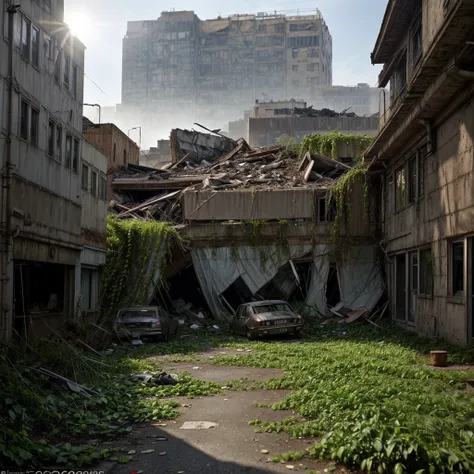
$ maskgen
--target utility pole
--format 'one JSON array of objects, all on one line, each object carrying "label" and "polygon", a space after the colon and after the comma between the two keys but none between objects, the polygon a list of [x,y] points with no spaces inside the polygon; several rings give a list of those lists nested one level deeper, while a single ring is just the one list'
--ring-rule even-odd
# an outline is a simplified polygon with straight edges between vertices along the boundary
[{"label": "utility pole", "polygon": [[12,164],[11,164],[13,125],[13,108],[14,52],[14,17],[21,5],[10,5],[6,10],[8,15],[9,45],[8,63],[9,67],[8,80],[9,80],[7,114],[8,114],[7,127],[6,154],[2,172],[2,195],[4,202],[2,209],[2,222],[1,263],[0,286],[1,290],[0,339],[7,341],[11,340],[13,327],[12,310],[13,295],[10,289],[12,276],[10,270],[10,262],[12,258],[11,226],[12,206],[11,192],[12,182]]}]

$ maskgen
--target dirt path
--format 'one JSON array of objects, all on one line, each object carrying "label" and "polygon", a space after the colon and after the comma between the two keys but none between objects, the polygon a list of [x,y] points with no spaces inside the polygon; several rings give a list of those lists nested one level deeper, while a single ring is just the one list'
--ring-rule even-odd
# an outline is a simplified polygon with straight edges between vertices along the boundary
[{"label": "dirt path", "polygon": [[[347,471],[342,468],[334,469],[333,463],[319,463],[309,460],[275,463],[271,461],[271,457],[290,451],[303,450],[313,442],[309,440],[290,440],[286,434],[256,433],[248,423],[257,418],[270,421],[276,421],[294,415],[290,412],[274,411],[268,408],[260,408],[255,404],[272,404],[281,400],[288,395],[289,391],[248,391],[246,392],[227,392],[225,396],[220,395],[195,399],[177,399],[183,406],[179,409],[182,414],[176,422],[166,422],[166,426],[149,426],[136,430],[120,443],[125,451],[134,451],[133,460],[126,464],[116,464],[109,469],[110,474],[130,474],[130,472],[184,474],[252,474],[304,472],[311,468],[322,473],[327,472],[341,473]],[[257,382],[266,381],[272,378],[281,376],[284,372],[274,369],[257,369],[245,367],[228,367],[200,364],[168,364],[165,369],[177,372],[187,371],[200,380],[214,381],[224,385],[229,381],[243,378]],[[207,429],[182,429],[185,422],[205,422],[216,423],[215,427]],[[149,450],[154,450],[149,453],[141,453]]]}]

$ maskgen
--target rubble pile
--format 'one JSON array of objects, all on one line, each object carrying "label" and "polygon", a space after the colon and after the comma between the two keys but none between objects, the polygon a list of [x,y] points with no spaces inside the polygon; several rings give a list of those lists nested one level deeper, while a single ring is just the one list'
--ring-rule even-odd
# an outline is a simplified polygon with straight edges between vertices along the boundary
[{"label": "rubble pile", "polygon": [[305,108],[299,108],[295,107],[294,111],[294,115],[296,115],[299,117],[331,117],[329,118],[338,117],[357,117],[357,114],[353,112],[348,112],[349,109],[346,109],[339,113],[327,108],[324,108],[320,110],[313,109],[313,106]]},{"label": "rubble pile", "polygon": [[[206,189],[223,191],[238,189],[276,189],[306,187],[328,189],[333,182],[353,167],[319,155],[306,154],[303,158],[290,148],[278,145],[264,148],[251,149],[244,139],[239,139],[232,150],[215,158],[210,162],[196,157],[196,147],[193,153],[187,153],[179,160],[158,170],[141,166],[130,165],[117,171],[113,176],[114,197],[109,205],[109,210],[117,214],[119,218],[133,218],[171,222],[177,224],[181,222],[181,196],[184,191]],[[216,153],[216,149],[206,150],[200,146],[207,158]]]}]

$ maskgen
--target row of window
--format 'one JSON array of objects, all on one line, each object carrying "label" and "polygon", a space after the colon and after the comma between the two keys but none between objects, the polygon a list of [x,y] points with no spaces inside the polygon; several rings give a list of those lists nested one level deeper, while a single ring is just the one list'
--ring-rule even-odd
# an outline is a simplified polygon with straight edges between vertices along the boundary
[{"label": "row of window", "polygon": [[[63,162],[63,158],[66,167],[78,172],[80,149],[80,141],[68,133],[64,131],[62,126],[54,120],[50,118],[48,126],[48,137],[47,152],[49,157],[53,158],[59,162]],[[33,106],[27,101],[22,99],[20,106],[20,126],[19,134],[20,138],[31,143],[35,146],[39,147],[39,133],[40,111]],[[63,139],[65,144],[65,148],[63,151]]]},{"label": "row of window", "polygon": [[[44,56],[46,60],[54,61],[54,79],[56,84],[61,85],[61,81],[64,89],[71,93],[72,96],[77,99],[78,95],[78,66],[72,62],[70,58],[64,54],[58,46],[55,40],[49,35],[43,32],[43,40]],[[32,24],[31,20],[22,14],[21,19],[21,55],[24,60],[30,63],[36,68],[40,68],[40,42],[41,32],[39,28]],[[61,71],[63,75],[61,79]]]},{"label": "row of window", "polygon": [[91,193],[93,197],[99,198],[105,201],[107,200],[107,183],[106,178],[104,174],[98,172],[86,164],[84,162],[82,165],[82,170],[81,185],[83,190]]}]

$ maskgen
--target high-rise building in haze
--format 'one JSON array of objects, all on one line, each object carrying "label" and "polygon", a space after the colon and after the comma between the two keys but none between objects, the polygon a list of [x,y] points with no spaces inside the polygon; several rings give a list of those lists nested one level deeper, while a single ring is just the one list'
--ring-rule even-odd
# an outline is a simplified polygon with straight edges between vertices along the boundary
[{"label": "high-rise building in haze", "polygon": [[308,98],[312,87],[332,85],[332,38],[321,14],[317,11],[310,15],[288,16],[281,14],[234,15],[227,17],[201,21],[193,11],[163,12],[158,20],[129,22],[123,44],[122,111],[146,119],[147,123],[164,121],[164,114],[182,115],[195,118],[237,118],[257,99],[270,100],[303,99]]}]

